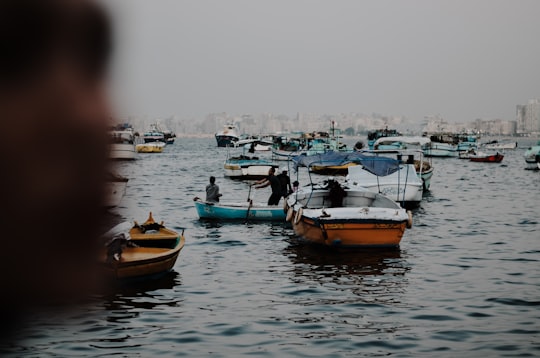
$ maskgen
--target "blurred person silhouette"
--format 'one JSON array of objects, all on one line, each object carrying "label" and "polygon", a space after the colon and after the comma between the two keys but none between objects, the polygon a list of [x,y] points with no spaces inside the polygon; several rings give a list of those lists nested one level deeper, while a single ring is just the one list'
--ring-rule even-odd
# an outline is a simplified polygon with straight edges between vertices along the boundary
[{"label": "blurred person silhouette", "polygon": [[107,66],[111,45],[109,20],[103,9],[91,0],[0,0],[0,132],[3,136],[0,164],[3,169],[0,186],[3,209],[0,221],[4,230],[0,260],[2,294],[0,300],[1,333],[4,340],[9,339],[12,328],[24,321],[25,315],[34,309],[50,309],[52,304],[78,302],[92,289],[95,277],[93,270],[99,244],[96,239],[105,224],[102,206],[107,165],[107,151],[106,128],[110,112],[106,89]]}]

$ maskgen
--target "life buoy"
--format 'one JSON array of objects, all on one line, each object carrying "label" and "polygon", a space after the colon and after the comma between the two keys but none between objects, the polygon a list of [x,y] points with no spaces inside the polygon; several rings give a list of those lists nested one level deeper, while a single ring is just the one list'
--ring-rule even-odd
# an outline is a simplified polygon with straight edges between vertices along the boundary
[{"label": "life buoy", "polygon": [[298,210],[294,219],[294,224],[298,224],[300,221],[302,217],[303,213],[303,209],[302,208],[298,208],[300,209]]},{"label": "life buoy", "polygon": [[412,228],[413,223],[412,212],[409,210],[407,210],[408,218],[407,222],[406,227],[410,229],[411,228]]},{"label": "life buoy", "polygon": [[290,207],[287,212],[286,219],[287,222],[291,221],[293,217],[294,211],[292,207]]}]

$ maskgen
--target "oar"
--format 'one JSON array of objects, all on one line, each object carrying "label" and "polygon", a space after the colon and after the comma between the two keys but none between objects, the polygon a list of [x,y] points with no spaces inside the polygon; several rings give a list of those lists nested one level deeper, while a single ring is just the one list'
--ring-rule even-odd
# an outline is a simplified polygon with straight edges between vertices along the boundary
[{"label": "oar", "polygon": [[251,201],[250,196],[252,185],[253,184],[250,184],[249,189],[248,195],[247,202],[249,202],[248,208],[246,213],[245,224],[249,223],[248,222],[248,220],[250,209],[252,205],[252,199]]}]

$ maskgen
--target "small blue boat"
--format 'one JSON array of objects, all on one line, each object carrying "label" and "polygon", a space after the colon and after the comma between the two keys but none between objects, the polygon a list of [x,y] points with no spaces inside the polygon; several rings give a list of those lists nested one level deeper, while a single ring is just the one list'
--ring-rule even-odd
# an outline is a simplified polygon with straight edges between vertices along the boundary
[{"label": "small blue boat", "polygon": [[194,203],[200,219],[227,220],[271,221],[285,221],[286,215],[282,206],[269,206],[265,204],[247,202],[243,203],[239,202],[235,203],[223,203],[205,202],[198,198],[194,198]]}]

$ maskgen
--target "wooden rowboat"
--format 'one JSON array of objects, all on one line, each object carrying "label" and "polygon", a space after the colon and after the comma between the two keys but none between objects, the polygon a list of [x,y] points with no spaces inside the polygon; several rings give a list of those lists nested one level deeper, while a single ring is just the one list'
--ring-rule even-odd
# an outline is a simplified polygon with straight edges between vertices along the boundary
[{"label": "wooden rowboat", "polygon": [[172,269],[185,243],[185,238],[182,231],[180,234],[163,226],[163,222],[158,224],[154,221],[151,212],[148,219],[142,226],[135,222],[134,227],[130,229],[129,234],[132,238],[126,241],[132,243],[129,245],[123,245],[118,259],[117,260],[110,256],[107,248],[103,249],[100,259],[101,265],[101,270],[105,278],[114,279],[153,278],[166,273]]}]

